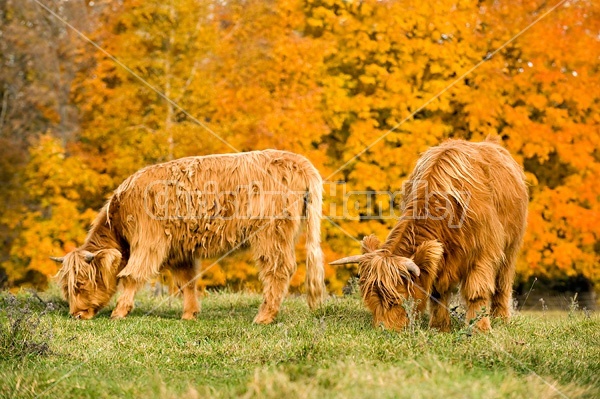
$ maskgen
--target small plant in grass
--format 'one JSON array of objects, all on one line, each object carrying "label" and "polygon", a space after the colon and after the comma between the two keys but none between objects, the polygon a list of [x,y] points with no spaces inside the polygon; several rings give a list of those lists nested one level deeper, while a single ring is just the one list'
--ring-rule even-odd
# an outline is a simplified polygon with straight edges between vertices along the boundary
[{"label": "small plant in grass", "polygon": [[419,327],[419,323],[420,317],[418,310],[418,305],[420,301],[410,297],[409,299],[405,299],[402,303],[402,307],[405,311],[407,315],[408,320],[408,324],[406,326],[405,330],[411,333],[415,333]]},{"label": "small plant in grass", "polygon": [[582,310],[584,314],[586,319],[591,319],[591,312],[592,314],[591,310],[586,307],[585,306]]},{"label": "small plant in grass", "polygon": [[568,313],[569,317],[574,317],[579,309],[579,304],[577,299],[578,295],[578,293],[575,293],[573,297],[570,298],[570,301]]},{"label": "small plant in grass", "polygon": [[548,308],[544,299],[542,298],[540,298],[539,301],[541,304],[543,313],[545,313],[548,309]]},{"label": "small plant in grass", "polygon": [[357,277],[353,277],[348,280],[348,281],[346,285],[342,289],[344,296],[349,296],[353,297],[360,298],[360,291],[359,278]]},{"label": "small plant in grass", "polygon": [[20,358],[32,355],[46,355],[50,353],[50,348],[49,344],[53,336],[51,328],[43,322],[43,316],[55,309],[54,305],[50,302],[45,302],[35,293],[18,297],[10,293],[0,294],[0,358]]},{"label": "small plant in grass", "polygon": [[476,313],[476,316],[463,326],[463,328],[458,332],[459,336],[464,336],[468,337],[472,336],[475,331],[478,331],[476,326],[479,321],[485,317],[489,315],[487,309],[483,306],[480,311]]},{"label": "small plant in grass", "polygon": [[458,295],[454,295],[451,299],[449,303],[450,316],[451,320],[451,325],[453,330],[458,330],[463,329],[466,321],[466,310],[463,303]]}]

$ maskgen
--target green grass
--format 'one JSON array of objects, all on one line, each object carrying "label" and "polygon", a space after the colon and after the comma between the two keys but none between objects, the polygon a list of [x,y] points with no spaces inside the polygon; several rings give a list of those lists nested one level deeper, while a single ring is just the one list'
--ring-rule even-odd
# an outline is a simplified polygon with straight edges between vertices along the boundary
[{"label": "green grass", "polygon": [[[395,333],[373,328],[370,316],[356,296],[329,299],[321,310],[311,313],[301,297],[286,298],[280,315],[271,326],[258,326],[251,323],[261,299],[256,294],[214,293],[203,299],[201,314],[196,322],[180,321],[181,305],[179,299],[152,298],[148,293],[142,293],[132,314],[122,321],[112,321],[106,308],[92,321],[80,321],[69,318],[64,304],[42,316],[42,337],[51,331],[50,354],[22,353],[4,353],[0,358],[0,397],[112,398],[119,397],[197,398],[206,397],[328,397],[485,398],[600,397],[600,316],[596,313],[518,313],[508,325],[495,324],[491,334],[474,334],[457,322],[452,333],[437,333],[419,325],[409,331]],[[7,324],[6,312],[0,311],[0,323]]]}]

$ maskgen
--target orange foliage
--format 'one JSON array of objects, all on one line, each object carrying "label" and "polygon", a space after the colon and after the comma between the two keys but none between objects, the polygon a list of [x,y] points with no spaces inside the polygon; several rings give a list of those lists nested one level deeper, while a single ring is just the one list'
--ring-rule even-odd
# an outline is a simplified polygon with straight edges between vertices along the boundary
[{"label": "orange foliage", "polygon": [[[72,101],[80,115],[81,126],[64,144],[47,135],[30,148],[30,159],[25,174],[27,203],[20,209],[2,213],[2,222],[19,232],[2,264],[12,284],[23,280],[29,269],[49,276],[56,270],[46,256],[59,254],[82,242],[88,221],[111,190],[130,174],[145,165],[183,156],[271,148],[285,149],[306,155],[326,178],[324,211],[323,246],[327,260],[359,251],[356,239],[374,232],[382,239],[396,219],[369,215],[391,215],[398,201],[381,193],[398,191],[422,151],[452,136],[478,141],[490,134],[499,135],[514,157],[526,168],[531,198],[528,232],[517,270],[520,279],[536,276],[559,278],[581,275],[600,285],[600,164],[600,39],[600,5],[590,0],[566,2],[512,41],[508,42],[553,6],[543,1],[522,0],[514,2],[436,0],[432,2],[409,0],[404,2],[324,0],[231,1],[225,2],[184,0],[176,2],[145,0],[105,6],[96,16],[100,22],[91,36],[128,68],[124,69],[102,52],[83,46],[73,61],[83,65],[72,90]],[[239,254],[218,262],[203,274],[200,286],[259,289],[256,269],[246,254]],[[352,268],[325,269],[330,291],[338,293],[356,271]],[[297,253],[299,268],[291,286],[302,286],[304,254],[301,244]],[[337,181],[345,181],[345,191],[359,191],[349,197],[352,206],[343,213],[344,196]],[[369,199],[368,193],[380,193],[378,199]]]}]

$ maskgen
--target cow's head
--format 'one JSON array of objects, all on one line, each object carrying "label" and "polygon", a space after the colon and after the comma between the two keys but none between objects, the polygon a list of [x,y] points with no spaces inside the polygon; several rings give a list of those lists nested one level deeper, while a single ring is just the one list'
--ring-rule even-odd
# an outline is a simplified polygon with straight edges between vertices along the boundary
[{"label": "cow's head", "polygon": [[408,323],[408,317],[406,309],[406,301],[413,298],[421,304],[420,308],[424,308],[432,286],[433,280],[436,276],[443,253],[443,245],[436,240],[426,241],[420,244],[409,258],[391,253],[388,249],[380,248],[380,241],[372,234],[364,238],[362,242],[362,255],[350,256],[331,263],[333,265],[353,263],[359,263],[359,280],[362,297],[366,305],[373,314],[373,322],[375,326],[382,325],[387,329],[402,330]]},{"label": "cow's head", "polygon": [[74,317],[80,319],[91,319],[99,310],[105,306],[116,291],[117,283],[117,273],[122,257],[121,253],[115,249],[103,249],[93,253],[82,249],[77,249],[60,258],[50,258],[62,263],[62,267],[58,273],[57,278],[65,298],[69,302],[70,314]]}]

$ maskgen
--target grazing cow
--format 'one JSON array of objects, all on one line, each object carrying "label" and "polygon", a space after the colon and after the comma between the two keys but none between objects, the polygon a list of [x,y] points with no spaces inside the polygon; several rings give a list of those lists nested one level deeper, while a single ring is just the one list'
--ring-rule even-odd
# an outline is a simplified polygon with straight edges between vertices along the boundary
[{"label": "grazing cow", "polygon": [[495,140],[489,139],[483,142],[475,143],[458,140],[450,140],[428,150],[420,158],[413,172],[405,183],[401,217],[382,245],[374,235],[364,237],[362,244],[363,254],[341,259],[331,264],[359,263],[360,284],[363,300],[373,314],[374,324],[395,330],[401,330],[409,322],[403,302],[412,296],[419,312],[424,312],[428,298],[430,305],[430,327],[445,331],[450,329],[449,296],[458,284],[468,307],[466,317],[468,322],[478,317],[476,325],[482,332],[490,329],[490,319],[481,312],[491,302],[491,315],[505,319],[510,317],[510,301],[515,270],[515,264],[526,226],[528,195],[523,170]]},{"label": "grazing cow", "polygon": [[83,245],[61,258],[52,258],[63,264],[57,276],[73,316],[84,319],[91,319],[113,297],[119,280],[124,288],[111,317],[123,318],[132,310],[135,293],[142,284],[165,268],[170,269],[177,284],[183,287],[184,306],[183,319],[193,319],[199,310],[195,287],[198,259],[227,253],[241,246],[251,247],[263,286],[264,300],[253,322],[267,324],[275,318],[296,266],[294,246],[305,219],[307,228],[306,288],[308,305],[313,309],[321,303],[324,293],[323,255],[320,246],[320,225],[322,210],[322,180],[314,166],[303,156],[283,151],[267,150],[243,153],[184,158],[144,168],[127,178],[116,190],[97,216]]}]

